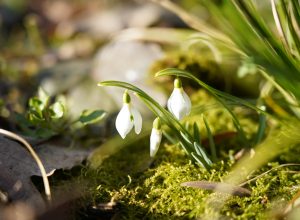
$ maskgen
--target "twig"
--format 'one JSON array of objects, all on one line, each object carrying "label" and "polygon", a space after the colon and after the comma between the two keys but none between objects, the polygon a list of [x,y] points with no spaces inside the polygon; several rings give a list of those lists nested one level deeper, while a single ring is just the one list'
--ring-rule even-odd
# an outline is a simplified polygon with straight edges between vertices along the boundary
[{"label": "twig", "polygon": [[39,157],[36,153],[32,147],[25,139],[14,133],[3,129],[0,129],[0,133],[22,143],[29,152],[37,164],[41,172],[41,173],[43,180],[44,187],[45,193],[47,200],[48,201],[50,202],[52,198],[51,197],[51,192],[49,183],[48,178],[46,173],[45,168],[42,162]]},{"label": "twig", "polygon": [[239,185],[239,186],[243,186],[257,179],[258,179],[272,171],[283,167],[292,166],[300,166],[300,164],[294,163],[290,163],[286,164],[283,164],[273,168],[255,177],[240,184]]}]

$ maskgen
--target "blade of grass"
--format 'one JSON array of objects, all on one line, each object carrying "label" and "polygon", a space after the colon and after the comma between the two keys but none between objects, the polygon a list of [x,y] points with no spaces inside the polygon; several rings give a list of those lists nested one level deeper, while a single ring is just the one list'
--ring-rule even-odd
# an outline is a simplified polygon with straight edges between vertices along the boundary
[{"label": "blade of grass", "polygon": [[297,5],[297,1],[290,1],[292,5],[292,9],[293,13],[295,19],[293,20],[296,24],[299,31],[300,25],[300,5],[298,0],[298,4]]},{"label": "blade of grass", "polygon": [[205,162],[209,165],[213,164],[212,163],[212,162],[208,157],[206,151],[202,148],[200,144],[196,142],[194,142],[194,146],[196,150],[197,149],[199,153],[197,154],[200,156],[204,158]]},{"label": "blade of grass", "polygon": [[211,152],[213,162],[216,162],[217,160],[216,148],[215,145],[211,130],[207,121],[204,115],[203,116],[203,120],[206,128],[208,140],[209,140],[209,144]]},{"label": "blade of grass", "polygon": [[275,3],[275,0],[271,0],[271,3],[272,11],[275,23],[279,34],[286,49],[289,50],[287,37],[286,36],[283,30],[283,21],[280,19],[278,10]]},{"label": "blade of grass", "polygon": [[194,139],[196,142],[201,143],[201,139],[199,127],[198,127],[197,123],[194,123],[193,125]]},{"label": "blade of grass", "polygon": [[295,45],[295,48],[299,57],[300,51],[300,41],[299,37],[294,28],[292,19],[291,14],[288,10],[287,5],[288,4],[284,2],[286,1],[280,0],[280,5],[283,11],[284,15],[286,18],[286,23],[288,27],[289,32],[290,30],[291,38],[292,40]]},{"label": "blade of grass", "polygon": [[270,31],[262,20],[260,15],[256,12],[254,8],[248,6],[251,1],[231,0],[229,1],[223,1],[222,5],[215,5],[215,3],[211,1],[202,1],[204,3],[214,16],[213,17],[223,31],[233,40],[240,50],[243,50],[245,54],[249,54],[254,58],[254,62],[264,68],[265,71],[270,75],[274,76],[277,83],[287,91],[292,93],[299,101],[300,97],[299,85],[300,83],[300,62],[288,51],[281,45],[280,41],[276,39],[277,34],[274,34]]},{"label": "blade of grass", "polygon": [[255,139],[254,144],[255,145],[259,144],[261,141],[264,135],[266,126],[266,115],[260,113],[259,116],[259,123],[258,128]]}]

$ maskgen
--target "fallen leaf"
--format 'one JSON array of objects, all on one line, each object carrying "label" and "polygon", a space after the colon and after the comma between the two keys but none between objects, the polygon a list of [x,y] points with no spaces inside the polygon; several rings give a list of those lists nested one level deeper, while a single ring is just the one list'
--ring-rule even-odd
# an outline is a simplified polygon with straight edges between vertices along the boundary
[{"label": "fallen leaf", "polygon": [[193,181],[189,182],[185,182],[180,185],[182,186],[186,186],[190,187],[203,189],[207,190],[211,190],[217,192],[225,193],[233,195],[242,197],[251,195],[251,191],[245,188],[237,186],[227,183],[220,182],[200,181]]},{"label": "fallen leaf", "polygon": [[[33,184],[30,179],[31,176],[41,176],[41,172],[33,159],[27,150],[19,143],[4,137],[0,135],[0,190],[7,193],[10,200],[15,201],[19,200],[30,204],[39,213],[43,211],[45,207],[44,200]],[[79,164],[90,154],[90,150],[83,150],[68,148],[61,146],[55,146],[47,144],[42,144],[37,146],[33,146],[36,152],[39,156],[45,168],[47,175],[52,175],[56,169],[70,169],[74,166]]]}]

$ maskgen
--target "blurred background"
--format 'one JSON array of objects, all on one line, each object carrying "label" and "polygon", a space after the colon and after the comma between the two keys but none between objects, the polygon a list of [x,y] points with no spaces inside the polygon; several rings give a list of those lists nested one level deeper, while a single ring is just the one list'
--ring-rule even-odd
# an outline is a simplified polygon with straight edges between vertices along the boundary
[{"label": "blurred background", "polygon": [[[242,84],[236,73],[242,64],[234,57],[223,62],[217,52],[213,51],[210,45],[196,43],[188,39],[197,31],[191,30],[178,16],[152,1],[116,0],[112,1],[96,0],[85,1],[81,0],[3,0],[0,4],[0,25],[1,29],[0,40],[0,95],[7,111],[2,110],[1,116],[5,118],[11,111],[21,113],[25,111],[27,99],[35,94],[38,87],[42,87],[51,96],[64,94],[69,115],[75,117],[84,109],[103,109],[107,111],[115,111],[121,104],[121,95],[123,91],[115,88],[97,88],[97,82],[104,80],[120,80],[132,83],[148,92],[162,104],[166,103],[166,91],[170,92],[172,85],[171,79],[162,79],[154,81],[153,74],[157,71],[169,67],[175,67],[188,70],[216,88],[242,96],[257,97],[259,80],[246,72],[255,73],[251,66],[243,69],[241,74],[247,75]],[[195,14],[206,22],[210,22],[210,14],[194,1],[175,1],[178,5]],[[188,92],[192,92],[195,85],[189,83]],[[141,105],[139,110],[146,111]]]}]

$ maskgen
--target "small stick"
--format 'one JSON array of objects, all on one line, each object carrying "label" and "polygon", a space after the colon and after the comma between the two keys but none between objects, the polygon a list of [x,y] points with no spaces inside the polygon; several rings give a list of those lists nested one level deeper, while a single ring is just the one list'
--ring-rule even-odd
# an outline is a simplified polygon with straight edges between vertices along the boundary
[{"label": "small stick", "polygon": [[37,164],[41,172],[42,177],[43,181],[45,194],[48,202],[51,202],[51,192],[48,178],[46,173],[45,168],[39,157],[36,153],[32,147],[25,139],[14,133],[0,128],[0,134],[2,134],[11,138],[23,144],[25,147],[29,152]]}]

